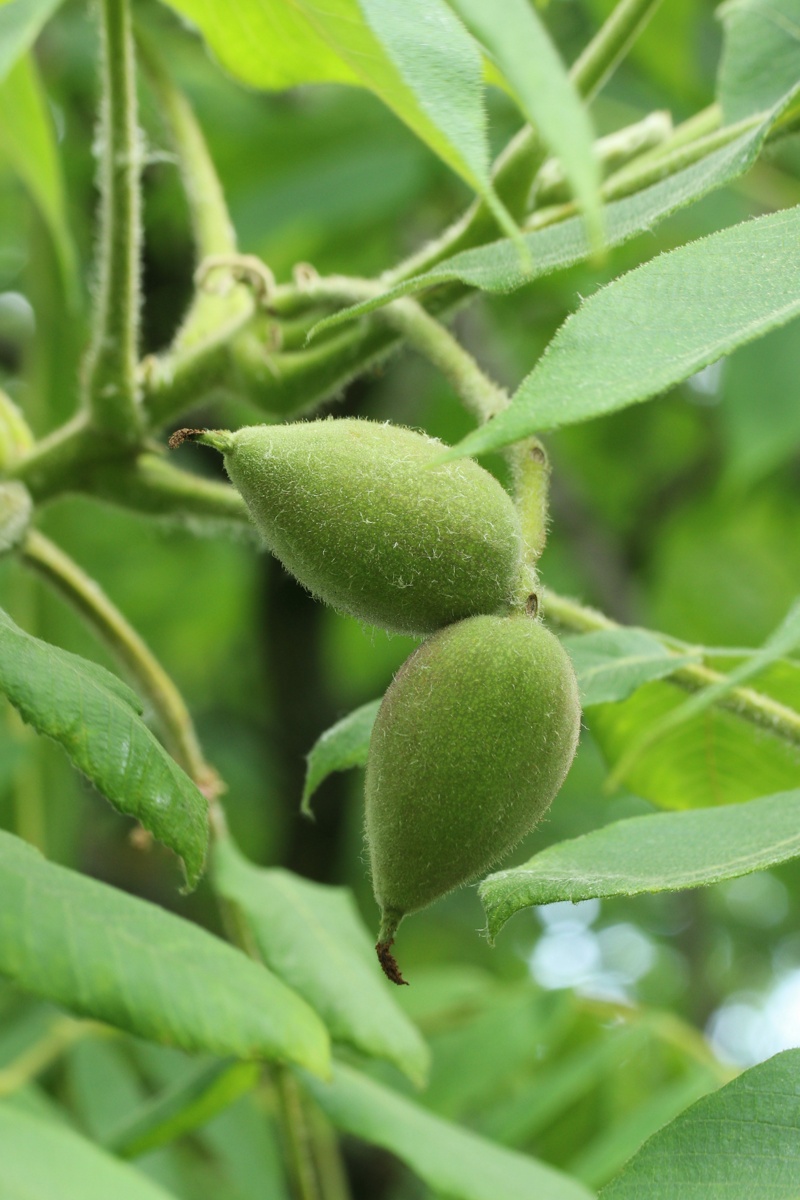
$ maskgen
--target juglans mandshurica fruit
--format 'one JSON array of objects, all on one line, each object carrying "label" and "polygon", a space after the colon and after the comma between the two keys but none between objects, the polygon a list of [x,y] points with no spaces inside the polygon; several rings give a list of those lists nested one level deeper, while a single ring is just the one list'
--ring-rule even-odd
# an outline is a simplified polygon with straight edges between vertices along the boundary
[{"label": "juglans mandshurica fruit", "polygon": [[580,725],[579,691],[571,661],[556,637],[539,621],[522,613],[509,616],[476,616],[448,627],[427,640],[404,664],[385,694],[371,735],[366,777],[366,832],[374,893],[383,914],[377,949],[384,970],[395,983],[405,983],[389,950],[401,919],[488,870],[537,824],[560,788],[576,752]]},{"label": "juglans mandshurica fruit", "polygon": [[245,427],[237,431],[182,431],[172,439],[174,445],[188,435],[223,452],[229,477],[241,494],[267,544],[286,568],[318,598],[361,620],[399,633],[425,634],[472,615],[496,612],[511,604],[520,569],[520,528],[511,498],[492,476],[471,459],[437,464],[444,447],[434,439],[405,428],[365,420],[331,419],[282,425]]}]

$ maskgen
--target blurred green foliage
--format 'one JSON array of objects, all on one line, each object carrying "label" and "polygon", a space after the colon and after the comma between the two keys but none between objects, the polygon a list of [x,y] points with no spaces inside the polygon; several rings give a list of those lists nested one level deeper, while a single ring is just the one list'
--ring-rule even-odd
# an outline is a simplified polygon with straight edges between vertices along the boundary
[{"label": "blurred green foliage", "polygon": [[[449,897],[404,927],[403,968],[415,985],[401,999],[430,1040],[435,1067],[421,1103],[488,1136],[570,1170],[594,1188],[604,1183],[652,1130],[728,1076],[683,1021],[701,1030],[735,1003],[749,1005],[752,1021],[722,1038],[722,1050],[744,1062],[781,1043],[751,1035],[771,989],[800,970],[800,866],[794,864],[703,892],[616,900],[558,915],[528,912],[516,918],[491,951],[476,934],[482,919],[474,888]],[[759,645],[784,615],[800,583],[800,335],[793,324],[756,342],[658,401],[552,435],[552,531],[541,569],[546,582],[628,623],[646,625],[687,641],[735,648]],[[361,773],[331,776],[315,799],[316,824],[299,817],[305,755],[319,734],[347,712],[381,694],[414,642],[365,628],[312,602],[279,567],[245,540],[209,539],[75,497],[48,509],[41,526],[97,579],[139,630],[188,698],[209,758],[228,783],[227,810],[235,838],[253,860],[353,888],[368,928],[377,920],[363,856]],[[158,5],[143,2],[138,9],[193,103],[221,175],[243,251],[261,255],[283,280],[298,260],[324,271],[376,274],[438,231],[468,200],[466,188],[371,95],[330,85],[271,95],[243,89],[218,68],[197,38]],[[82,303],[69,321],[64,320],[64,244],[56,252],[47,226],[0,151],[0,382],[42,434],[71,413],[86,328],[94,215],[95,31],[84,4],[68,0],[41,37],[35,53],[57,136],[72,242],[82,266]],[[220,928],[208,889],[180,898],[164,851],[133,846],[128,823],[79,780],[55,746],[36,742],[0,700],[0,825],[30,835],[52,858]],[[621,272],[680,243],[800,199],[800,149],[790,141],[737,185],[682,212],[598,263],[564,271],[509,297],[482,299],[455,317],[462,339],[502,383],[517,384],[578,300]],[[685,1],[665,6],[593,108],[601,134],[664,107],[679,121],[711,100],[721,34],[710,4]],[[183,1198],[286,1196],[273,1118],[263,1097],[249,1096],[185,1141],[142,1158],[139,1167]],[[194,1065],[178,1053],[121,1040],[81,1043],[17,1103],[49,1113],[52,1097],[66,1105],[76,1126],[101,1138],[149,1095]],[[167,345],[190,294],[193,258],[187,211],[156,104],[143,84],[141,98],[148,159],[145,172],[144,351]],[[406,423],[453,442],[471,427],[447,386],[407,351],[353,386],[327,410]],[[577,762],[547,820],[512,857],[520,862],[543,846],[651,808],[644,799],[604,791],[605,767],[587,732]],[[0,565],[0,599],[19,623],[38,636],[112,666],[73,614],[13,564]],[[346,1143],[354,1195],[406,1200],[428,1193],[383,1152]],[[33,1042],[50,1013],[2,987],[0,1067]],[[567,60],[576,56],[609,2],[549,4],[546,19]],[[253,419],[245,405],[200,406],[181,423],[220,425]],[[500,145],[516,120],[505,96],[492,95],[492,134]],[[405,1087],[391,1067],[374,1068],[376,1076]]]}]

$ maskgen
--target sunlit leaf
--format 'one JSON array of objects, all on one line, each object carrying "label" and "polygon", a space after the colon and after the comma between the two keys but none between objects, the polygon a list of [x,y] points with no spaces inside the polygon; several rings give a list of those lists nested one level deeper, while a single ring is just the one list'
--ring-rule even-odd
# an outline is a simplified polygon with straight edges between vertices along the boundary
[{"label": "sunlit leaf", "polygon": [[522,865],[490,875],[479,888],[490,934],[493,938],[511,916],[525,907],[561,901],[576,901],[597,897],[626,896],[705,886],[760,870],[800,856],[800,790],[796,789],[736,806],[639,817],[617,822],[583,836],[550,846]]},{"label": "sunlit leaf", "polygon": [[373,940],[364,927],[349,891],[305,880],[286,870],[257,868],[247,861],[228,840],[219,844],[214,854],[214,878],[217,889],[238,908],[266,965],[308,1001],[323,1018],[334,1040],[346,1043],[370,1057],[386,1058],[420,1084],[427,1073],[429,1054],[420,1034],[396,1003],[382,974],[377,969]]},{"label": "sunlit leaf", "polygon": [[[530,263],[522,263],[516,245],[507,239],[461,252],[443,261],[428,271],[410,278],[376,298],[346,308],[320,321],[312,332],[330,328],[365,314],[401,296],[443,283],[458,282],[490,292],[505,293],[587,258],[591,252],[583,219],[571,217],[555,224],[524,234],[524,240],[530,252]],[[617,246],[650,229],[666,217],[737,178],[753,165],[768,133],[777,119],[794,101],[796,93],[794,89],[761,121],[698,161],[624,198],[609,201],[604,208],[605,241],[610,247]],[[605,195],[616,186],[612,178],[602,190]]]},{"label": "sunlit leaf", "polygon": [[0,80],[1,82],[20,58],[31,48],[43,26],[64,0],[12,0],[0,6]]},{"label": "sunlit leaf", "polygon": [[800,1050],[788,1050],[749,1070],[724,1087],[698,1101],[650,1139],[601,1193],[601,1200],[706,1200],[713,1196],[724,1196],[726,1200],[751,1200],[770,1197],[789,1200],[800,1191]]},{"label": "sunlit leaf", "polygon": [[207,802],[196,786],[174,761],[140,719],[141,706],[135,693],[104,668],[42,641],[22,630],[0,609],[0,689],[34,729],[60,743],[74,764],[119,810],[141,822],[158,839],[182,857],[189,885],[196,885],[203,868],[207,841]]},{"label": "sunlit leaf", "polygon": [[647,746],[683,724],[697,718],[713,704],[718,704],[721,699],[775,662],[790,655],[800,646],[800,600],[795,602],[783,622],[760,648],[719,681],[711,684],[685,701],[647,729],[635,740],[615,766],[612,779],[615,783],[623,780]]},{"label": "sunlit leaf", "polygon": [[535,368],[519,387],[507,409],[455,446],[451,454],[474,454],[495,450],[534,433],[588,420],[654,397],[728,353],[800,315],[800,210],[799,206],[737,225],[658,257],[596,292],[559,330]]},{"label": "sunlit leaf", "polygon": [[167,0],[172,7],[195,22],[222,63],[240,80],[261,88],[285,88],[299,83],[336,81],[370,88],[445,162],[488,202],[507,233],[513,234],[513,224],[494,195],[490,181],[490,161],[483,96],[482,57],[479,48],[444,0],[407,0],[400,6],[388,0],[332,0],[323,7],[309,0],[288,5],[282,0],[232,0],[222,8],[212,0]]},{"label": "sunlit leaf", "polygon": [[348,714],[320,736],[312,748],[307,759],[307,769],[302,800],[302,812],[311,813],[310,800],[314,793],[331,773],[365,765],[372,728],[381,702],[377,700],[369,702]]},{"label": "sunlit leaf", "polygon": [[489,6],[482,0],[450,0],[451,4],[479,40],[504,78],[524,115],[558,158],[587,217],[591,240],[597,246],[602,240],[599,167],[593,152],[593,133],[588,115],[534,6],[526,0],[497,0]]},{"label": "sunlit leaf", "polygon": [[34,849],[14,836],[0,832],[0,970],[25,989],[79,1014],[101,1020],[152,1041],[224,1055],[297,1062],[323,1074],[327,1067],[329,1042],[324,1027],[308,1005],[264,967],[199,927],[144,901],[44,860]]},{"label": "sunlit leaf", "polygon": [[[77,261],[75,248],[67,218],[65,191],[52,117],[32,59],[26,56],[21,58],[4,74],[0,60],[0,162],[4,160],[22,182],[40,211],[53,239],[68,300],[74,304],[78,294]],[[0,56],[3,56],[2,19],[5,10],[0,10]]]},{"label": "sunlit leaf", "polygon": [[732,122],[767,108],[800,80],[800,6],[796,0],[728,0],[717,11],[724,25],[723,51],[720,63],[717,92],[727,121]]},{"label": "sunlit leaf", "polygon": [[69,1129],[22,1111],[6,1103],[0,1105],[0,1145],[3,1149],[0,1164],[0,1197],[4,1200],[93,1200],[169,1200],[172,1195],[129,1165],[121,1163],[89,1141]]},{"label": "sunlit leaf", "polygon": [[492,1143],[434,1115],[352,1069],[338,1065],[330,1085],[309,1079],[308,1084],[314,1096],[335,1126],[345,1132],[386,1149],[401,1159],[436,1193],[457,1200],[527,1200],[536,1195],[553,1200],[589,1200],[590,1194],[582,1185],[544,1163]]},{"label": "sunlit leaf", "polygon": [[[630,789],[661,807],[677,810],[738,803],[795,788],[800,777],[800,749],[726,709],[711,706],[694,721],[679,726],[645,749],[625,779]],[[622,702],[586,708],[584,718],[608,763],[612,768],[646,729],[683,703],[686,695],[677,686],[653,681]],[[776,663],[758,678],[759,691],[800,712],[800,672],[787,663]]]}]

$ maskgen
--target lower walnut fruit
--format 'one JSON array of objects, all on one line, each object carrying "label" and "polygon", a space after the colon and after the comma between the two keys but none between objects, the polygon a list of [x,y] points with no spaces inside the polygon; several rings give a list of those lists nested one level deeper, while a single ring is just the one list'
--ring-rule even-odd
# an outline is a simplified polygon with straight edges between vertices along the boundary
[{"label": "lower walnut fruit", "polygon": [[510,616],[475,616],[450,626],[430,638],[406,661],[386,693],[372,733],[366,776],[366,831],[374,892],[383,914],[377,949],[384,970],[396,983],[404,982],[389,949],[401,919],[486,872],[534,828],[557,794],[573,760],[579,736],[580,710],[578,687],[571,661],[557,638],[539,621],[523,614]]}]

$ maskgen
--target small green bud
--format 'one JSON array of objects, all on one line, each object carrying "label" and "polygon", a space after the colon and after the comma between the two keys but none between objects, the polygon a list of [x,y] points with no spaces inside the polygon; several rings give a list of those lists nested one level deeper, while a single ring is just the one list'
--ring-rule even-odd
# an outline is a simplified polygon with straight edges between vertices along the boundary
[{"label": "small green bud", "polygon": [[0,557],[15,548],[23,539],[28,529],[33,511],[33,505],[31,497],[25,486],[17,482],[0,483]]},{"label": "small green bud", "polygon": [[377,949],[384,970],[396,983],[404,982],[389,949],[401,919],[488,870],[539,822],[563,783],[576,751],[580,725],[579,691],[571,661],[557,638],[539,621],[522,614],[504,617],[479,616],[457,623],[430,638],[404,663],[384,697],[371,737],[366,778],[366,834],[375,896],[383,914]]},{"label": "small green bud", "polygon": [[[359,619],[397,632],[424,634],[474,614],[496,612],[511,603],[519,570],[521,543],[518,518],[511,499],[494,477],[470,459],[438,464],[442,443],[409,429],[357,419],[328,420],[200,433],[198,439],[222,451],[229,477],[243,497],[268,546],[292,574],[318,598]],[[172,439],[176,445],[186,433]]]},{"label": "small green bud", "polygon": [[8,395],[0,388],[0,472],[10,467],[21,457],[30,450],[34,443],[34,437],[21,412]]}]

